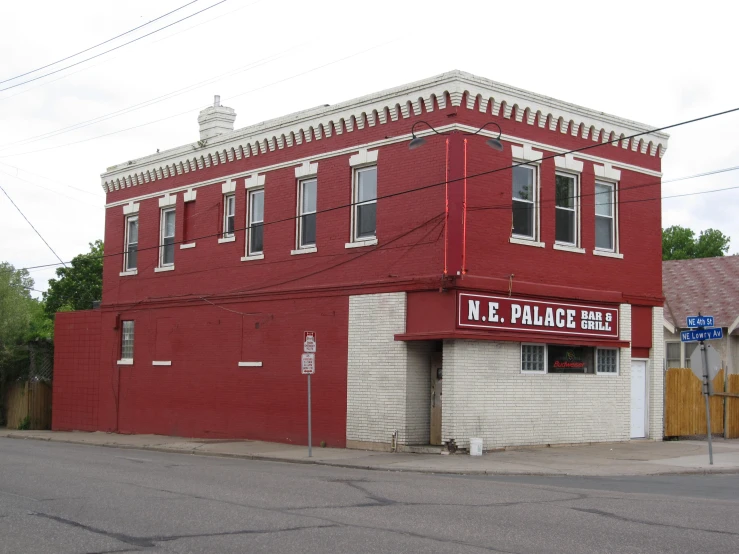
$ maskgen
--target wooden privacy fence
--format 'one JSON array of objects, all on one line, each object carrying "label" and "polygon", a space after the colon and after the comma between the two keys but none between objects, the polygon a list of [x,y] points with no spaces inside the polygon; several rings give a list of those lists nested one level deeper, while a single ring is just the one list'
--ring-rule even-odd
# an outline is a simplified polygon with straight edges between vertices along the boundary
[{"label": "wooden privacy fence", "polygon": [[35,430],[51,429],[51,414],[52,392],[51,385],[41,381],[33,382],[17,383],[10,386],[7,395],[7,428],[12,429],[17,429],[22,426]]},{"label": "wooden privacy fence", "polygon": [[[665,411],[664,415],[665,437],[674,437],[706,434],[706,420],[705,401],[702,392],[702,381],[690,369],[670,368],[665,375]],[[719,396],[711,396],[709,400],[712,434],[724,434],[724,422],[726,421],[726,438],[739,438],[739,398]],[[739,394],[739,375],[729,375],[726,392]],[[724,373],[722,369],[713,380],[713,392],[724,393]]]}]

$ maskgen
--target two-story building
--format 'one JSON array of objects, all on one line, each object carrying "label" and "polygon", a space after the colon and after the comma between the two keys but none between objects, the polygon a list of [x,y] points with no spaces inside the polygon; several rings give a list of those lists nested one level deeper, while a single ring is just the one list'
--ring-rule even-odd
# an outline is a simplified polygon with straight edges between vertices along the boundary
[{"label": "two-story building", "polygon": [[454,71],[332,106],[323,106],[234,130],[235,112],[216,103],[199,114],[200,140],[108,168],[101,180],[107,195],[103,295],[100,309],[57,315],[53,428],[247,439],[307,443],[306,377],[300,373],[305,331],[315,332],[317,348],[312,386],[313,442],[327,445],[387,449],[392,445],[467,444],[470,437],[482,437],[486,449],[514,446],[662,438],[663,336],[660,193],[661,159],[669,137],[644,125],[458,71]]}]

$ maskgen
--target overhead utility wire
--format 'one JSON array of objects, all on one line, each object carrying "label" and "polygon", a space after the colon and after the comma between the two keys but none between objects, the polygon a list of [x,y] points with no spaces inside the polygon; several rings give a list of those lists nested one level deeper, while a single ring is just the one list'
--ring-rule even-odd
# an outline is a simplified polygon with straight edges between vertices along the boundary
[{"label": "overhead utility wire", "polygon": [[[27,88],[15,93],[0,97],[0,102],[2,102],[36,89],[58,81],[63,80],[69,77],[89,70],[99,66],[105,63],[109,63],[119,58],[117,56],[113,56],[97,63],[86,66],[76,70]],[[180,31],[173,33],[151,42],[151,46],[170,39],[212,22],[220,18],[224,17],[260,2],[262,0],[256,0],[251,4],[249,4],[207,20],[200,22]]]},{"label": "overhead utility wire", "polygon": [[102,42],[73,54],[48,64],[4,80],[0,80],[0,84],[14,80],[50,67],[89,51],[131,33],[182,9],[200,0],[192,0],[186,4],[134,28]]},{"label": "overhead utility wire", "polygon": [[[194,109],[201,109],[201,106],[185,111],[130,127],[84,139],[59,145],[13,154],[7,154],[0,157],[1,158],[8,158],[52,150],[83,143],[154,124],[184,115],[191,114]],[[256,88],[251,89],[226,98],[222,98],[222,102],[241,96],[262,90],[283,82],[291,80],[305,75],[310,73],[363,54],[391,43],[396,39],[373,46],[369,48],[310,69]]]},{"label": "overhead utility wire", "polygon": [[[739,189],[739,185],[718,189],[690,193],[624,201],[619,201],[619,204],[650,201],[657,199],[666,199],[678,197],[711,193]],[[175,241],[171,244],[180,244],[210,238],[223,236],[223,231],[218,232],[198,237],[190,237],[186,240]],[[430,188],[429,186],[413,189],[376,197],[377,201]],[[677,178],[673,181],[690,179],[727,171],[734,169],[739,169],[738,165],[736,168],[728,168],[702,174]],[[470,207],[471,212],[492,209],[512,208],[512,204],[505,205]],[[301,216],[295,216],[258,224],[262,227],[296,220]],[[317,211],[316,214],[320,214],[354,206],[359,203],[350,203]],[[639,188],[661,184],[660,180],[623,188],[620,190],[629,190],[633,188]],[[54,263],[20,268],[28,270],[34,270],[58,266],[58,263]],[[127,251],[122,251],[100,255],[95,258],[101,258],[124,255]],[[159,248],[163,245],[159,244],[151,247],[138,248],[138,252]],[[251,230],[252,226],[233,229],[234,233]]]},{"label": "overhead utility wire", "polygon": [[62,263],[58,264],[52,264],[55,265],[63,265],[67,267],[65,262],[61,258],[54,250],[44,238],[23,213],[8,194],[2,186],[0,186],[0,190],[4,193],[11,203],[36,233],[41,239],[44,243],[55,256]]},{"label": "overhead utility wire", "polygon": [[[629,136],[574,149],[540,158],[542,160],[550,159],[568,154],[580,152],[648,134],[682,126],[739,111],[739,108],[734,108],[654,129],[634,134]],[[381,200],[424,190],[466,180],[514,168],[526,164],[526,162],[521,162],[455,179],[438,182],[377,197],[375,200]],[[300,216],[294,216],[259,224],[262,228],[269,225],[297,220]],[[317,211],[316,214],[329,212],[354,206],[358,203],[350,203]],[[201,237],[187,239],[190,241],[222,235],[222,231]],[[46,265],[31,266],[23,269],[31,269],[55,266],[60,264],[44,264]],[[101,258],[121,255],[126,251],[114,253],[100,255]],[[717,189],[710,192],[718,192],[724,190],[731,190],[738,187],[729,187],[725,189]],[[246,231],[252,227],[248,226],[233,231]],[[152,247],[142,248],[140,251],[148,249],[158,248],[162,245]],[[729,171],[730,167],[725,169],[717,170],[715,172]],[[679,179],[687,179],[692,177],[685,177]],[[633,187],[624,187],[628,189]]]},{"label": "overhead utility wire", "polygon": [[25,84],[31,82],[41,79],[47,76],[55,74],[88,61],[99,57],[105,54],[119,49],[127,45],[138,41],[149,36],[188,19],[213,8],[227,1],[228,0],[221,0],[214,4],[178,20],[122,44],[99,53],[64,67],[24,81],[20,83],[14,84],[0,89],[0,92],[12,89]]},{"label": "overhead utility wire", "polygon": [[0,146],[0,151],[50,138],[91,125],[130,113],[139,109],[153,105],[216,82],[223,78],[254,69],[280,59],[286,53],[307,43],[302,43],[293,47],[250,63],[235,69],[193,84],[115,111],[45,133],[5,144]]}]

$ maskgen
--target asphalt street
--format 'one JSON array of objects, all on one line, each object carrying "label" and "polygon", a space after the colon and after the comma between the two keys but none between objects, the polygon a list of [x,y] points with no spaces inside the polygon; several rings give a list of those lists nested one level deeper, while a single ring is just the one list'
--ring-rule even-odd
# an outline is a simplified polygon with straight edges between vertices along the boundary
[{"label": "asphalt street", "polygon": [[735,553],[739,551],[739,475],[697,475],[608,478],[450,476],[361,470],[87,446],[0,438],[0,553],[102,553],[125,552],[166,553],[316,553],[339,552],[376,553],[420,552],[449,553]]}]

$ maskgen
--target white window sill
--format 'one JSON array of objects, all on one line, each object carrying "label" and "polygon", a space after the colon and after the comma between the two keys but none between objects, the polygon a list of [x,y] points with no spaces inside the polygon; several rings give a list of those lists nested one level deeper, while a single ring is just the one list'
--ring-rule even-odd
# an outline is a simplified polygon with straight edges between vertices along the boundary
[{"label": "white window sill", "polygon": [[291,255],[297,255],[313,253],[317,252],[317,247],[313,246],[314,247],[306,247],[294,250],[291,251]]},{"label": "white window sill", "polygon": [[238,367],[262,367],[263,363],[260,361],[256,362],[238,362]]},{"label": "white window sill", "polygon": [[219,238],[218,241],[219,244],[233,242],[235,241],[235,236],[229,236],[231,237],[227,237]]},{"label": "white window sill", "polygon": [[241,260],[243,262],[256,260],[260,260],[264,259],[264,254],[259,254],[257,255],[253,255],[242,257]]},{"label": "white window sill", "polygon": [[373,246],[378,244],[377,238],[372,239],[364,240],[358,240],[354,242],[345,243],[345,248],[356,248],[368,246]]},{"label": "white window sill", "polygon": [[169,361],[152,361],[152,366],[171,366],[173,362]]},{"label": "white window sill", "polygon": [[172,271],[175,269],[174,265],[169,265],[167,266],[158,267],[154,268],[155,273],[156,272],[161,272]]},{"label": "white window sill", "polygon": [[117,365],[133,365],[133,359],[122,359],[117,361]]},{"label": "white window sill", "polygon": [[595,249],[597,250],[593,250],[593,255],[612,258],[623,259],[623,254],[621,253],[606,251],[599,250]]},{"label": "white window sill", "polygon": [[619,373],[617,372],[600,372],[596,371],[596,375],[603,376],[619,377]]},{"label": "white window sill", "polygon": [[583,248],[579,248],[573,245],[560,244],[556,243],[553,245],[553,249],[563,251],[577,253],[585,254],[586,250]]},{"label": "white window sill", "polygon": [[537,247],[541,248],[545,248],[546,244],[542,242],[539,242],[529,239],[513,237],[509,237],[509,242],[513,244],[517,244]]},{"label": "white window sill", "polygon": [[135,270],[129,270],[120,272],[119,275],[120,276],[122,277],[127,276],[137,275],[137,269],[133,269]]},{"label": "white window sill", "polygon": [[188,249],[193,248],[197,245],[196,244],[195,242],[191,243],[183,244],[180,245],[180,249]]}]

